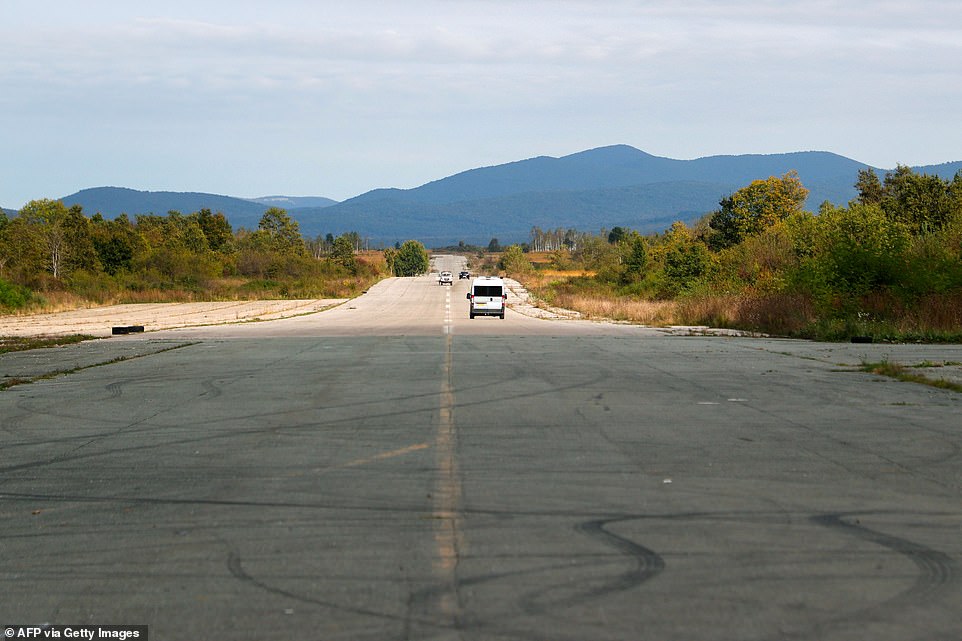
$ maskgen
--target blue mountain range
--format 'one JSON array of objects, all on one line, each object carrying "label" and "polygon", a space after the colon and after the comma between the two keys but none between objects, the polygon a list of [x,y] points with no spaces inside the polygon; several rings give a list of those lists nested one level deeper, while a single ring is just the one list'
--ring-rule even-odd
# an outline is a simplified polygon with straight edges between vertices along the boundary
[{"label": "blue mountain range", "polygon": [[[719,200],[753,181],[796,171],[810,192],[807,207],[814,211],[825,200],[842,206],[854,197],[858,171],[871,166],[830,152],[814,151],[764,155],[730,155],[681,160],[655,156],[623,144],[585,151],[558,158],[543,156],[505,164],[469,170],[410,189],[376,189],[339,203],[319,197],[270,196],[251,200],[202,193],[146,192],[114,187],[89,188],[61,199],[68,205],[81,204],[88,215],[99,212],[108,217],[148,213],[165,214],[171,210],[189,213],[205,208],[224,213],[234,227],[256,228],[261,215],[270,206],[283,207],[299,224],[306,237],[355,231],[375,245],[417,239],[432,247],[459,243],[484,244],[496,237],[503,243],[527,241],[532,227],[554,229],[559,227],[593,231],[620,226],[648,232],[665,230],[675,220],[691,222],[718,208]],[[914,168],[917,172],[950,178],[962,168],[962,161]],[[873,167],[881,179],[890,170]]]}]

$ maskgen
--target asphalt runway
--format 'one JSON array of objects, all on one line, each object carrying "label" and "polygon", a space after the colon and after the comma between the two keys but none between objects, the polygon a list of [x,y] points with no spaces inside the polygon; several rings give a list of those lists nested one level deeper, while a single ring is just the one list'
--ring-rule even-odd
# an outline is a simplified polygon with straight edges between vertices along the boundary
[{"label": "asphalt runway", "polygon": [[[101,366],[95,358],[70,373],[0,391],[0,624],[147,624],[153,641],[170,639],[771,640],[950,641],[962,636],[962,394],[857,372],[860,361],[962,361],[962,347],[824,344],[773,339],[671,336],[653,329],[601,323],[537,320],[509,311],[506,318],[467,318],[467,280],[446,288],[429,277],[386,280],[358,299],[322,313],[270,322],[155,332],[100,341],[130,356]],[[94,343],[64,348],[62,354],[84,354]],[[440,258],[439,267],[457,268],[454,258]],[[24,356],[35,371],[44,356]]]}]

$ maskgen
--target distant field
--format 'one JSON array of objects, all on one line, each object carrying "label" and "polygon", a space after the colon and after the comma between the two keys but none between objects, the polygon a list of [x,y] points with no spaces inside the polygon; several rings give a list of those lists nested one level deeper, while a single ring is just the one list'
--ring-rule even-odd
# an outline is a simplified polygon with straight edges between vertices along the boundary
[{"label": "distant field", "polygon": [[530,252],[525,255],[535,268],[538,275],[548,278],[562,278],[584,276],[593,276],[596,272],[593,270],[585,270],[581,269],[571,270],[561,270],[551,268],[551,252]]},{"label": "distant field", "polygon": [[563,278],[585,276],[594,276],[596,272],[593,270],[567,270],[545,269],[539,269],[538,274],[548,278]]}]

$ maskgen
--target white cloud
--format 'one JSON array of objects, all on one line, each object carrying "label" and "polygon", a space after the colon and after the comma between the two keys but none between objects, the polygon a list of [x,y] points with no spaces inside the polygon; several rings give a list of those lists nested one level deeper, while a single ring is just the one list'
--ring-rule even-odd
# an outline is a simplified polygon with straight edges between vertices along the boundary
[{"label": "white cloud", "polygon": [[[28,147],[46,150],[36,157],[50,159],[63,146],[88,150],[82,179],[118,183],[165,175],[170,186],[235,193],[256,178],[276,181],[268,190],[343,196],[383,185],[411,186],[463,168],[546,153],[558,154],[621,141],[672,157],[825,148],[878,164],[956,160],[962,129],[955,117],[962,102],[962,15],[955,2],[834,2],[694,1],[493,1],[392,3],[362,0],[343,5],[291,0],[231,2],[169,0],[147,8],[131,3],[91,0],[83,3],[6,0],[0,10],[0,139],[8,157],[31,158]],[[0,202],[8,206],[37,195],[63,195],[61,184],[45,188],[42,166],[0,160]],[[207,156],[240,170],[204,176],[186,173],[176,161],[177,152]],[[285,157],[341,172],[337,181],[290,184],[287,177],[309,175],[302,167],[285,166]],[[115,161],[119,144],[104,143],[120,128],[139,143],[133,153],[148,170]],[[264,148],[274,153],[270,169],[226,155],[253,155]]]}]

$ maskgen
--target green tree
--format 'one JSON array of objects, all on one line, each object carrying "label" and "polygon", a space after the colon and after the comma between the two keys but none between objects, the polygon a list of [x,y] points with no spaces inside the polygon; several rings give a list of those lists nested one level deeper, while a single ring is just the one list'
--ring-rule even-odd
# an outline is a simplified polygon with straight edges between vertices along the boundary
[{"label": "green tree", "polygon": [[3,276],[5,267],[10,259],[11,253],[9,250],[9,233],[10,223],[4,211],[0,208],[0,277]]},{"label": "green tree", "polygon": [[621,250],[619,246],[611,245],[604,236],[585,235],[572,254],[575,260],[581,263],[584,269],[597,271],[605,275],[605,280],[609,280],[608,276],[617,273],[621,262]]},{"label": "green tree", "polygon": [[664,269],[664,283],[661,289],[662,296],[671,297],[683,292],[688,291],[701,279],[708,274],[712,264],[712,257],[706,245],[701,240],[696,240],[690,230],[681,222],[675,222],[666,235],[663,255]]},{"label": "green tree", "polygon": [[815,222],[814,251],[804,263],[800,272],[804,286],[813,293],[823,296],[837,295],[858,296],[879,288],[897,285],[904,266],[903,256],[908,246],[910,236],[906,224],[888,217],[879,205],[864,205],[854,202],[849,208],[823,207]]},{"label": "green tree", "polygon": [[496,253],[502,251],[500,244],[497,238],[492,238],[489,243],[486,250],[490,253]]},{"label": "green tree", "polygon": [[511,245],[503,250],[502,256],[499,261],[499,267],[510,275],[514,275],[527,273],[532,270],[532,264],[525,255],[520,245]]},{"label": "green tree", "polygon": [[60,279],[74,269],[94,269],[96,254],[93,247],[90,231],[90,222],[83,214],[80,205],[68,208],[60,201],[44,199],[31,201],[24,206],[19,215],[30,229],[29,234],[33,236],[43,253],[45,267],[55,279]]},{"label": "green tree", "polygon": [[180,234],[183,245],[188,252],[194,254],[205,254],[211,250],[206,236],[201,225],[197,219],[193,217],[189,217],[180,224]]},{"label": "green tree", "polygon": [[713,232],[708,239],[714,248],[719,249],[736,245],[748,236],[754,235],[782,220],[801,212],[808,194],[795,171],[791,171],[778,178],[773,176],[765,180],[757,180],[720,201],[721,209],[711,216],[709,224]]},{"label": "green tree", "polygon": [[626,229],[619,226],[615,226],[607,235],[607,239],[610,244],[617,244],[626,238],[630,231]]},{"label": "green tree", "polygon": [[39,275],[44,271],[44,250],[42,240],[37,232],[35,225],[28,223],[26,219],[18,215],[7,224],[0,236],[0,266],[8,277],[21,284],[29,283],[36,280]]},{"label": "green tree", "polygon": [[362,248],[362,239],[360,234],[356,231],[350,231],[352,232],[347,232],[341,235],[343,237],[350,243],[352,248],[356,251],[360,251]]},{"label": "green tree", "polygon": [[93,245],[103,270],[108,274],[113,275],[132,268],[135,253],[142,242],[125,213],[111,221],[106,221],[98,214],[92,220],[92,235]]},{"label": "green tree", "polygon": [[408,240],[401,245],[394,257],[393,266],[393,271],[396,276],[406,277],[419,275],[428,271],[430,263],[429,256],[427,251],[423,244],[415,240]]},{"label": "green tree", "polygon": [[348,269],[352,274],[357,272],[358,265],[355,255],[355,250],[351,240],[347,235],[342,235],[334,240],[330,256],[330,260]]},{"label": "green tree", "polygon": [[858,191],[858,202],[862,204],[879,204],[883,201],[884,191],[882,183],[872,168],[859,170],[857,182],[855,186]]},{"label": "green tree", "polygon": [[234,235],[231,225],[222,212],[212,213],[210,209],[205,208],[192,215],[198,223],[204,235],[208,246],[211,251],[222,253],[230,253],[234,248]]},{"label": "green tree", "polygon": [[397,247],[389,247],[384,249],[383,253],[388,272],[395,275],[395,264],[399,247],[399,243]]},{"label": "green tree", "polygon": [[625,249],[623,260],[624,271],[622,279],[625,283],[637,282],[642,278],[647,267],[648,261],[648,256],[647,243],[643,237],[635,232],[632,232],[624,238],[623,242]]},{"label": "green tree", "polygon": [[263,246],[267,249],[285,255],[297,256],[306,254],[306,247],[300,232],[298,223],[290,217],[284,209],[273,207],[265,212],[259,222],[258,230],[255,234],[255,243]]},{"label": "green tree", "polygon": [[904,222],[914,234],[926,233],[942,229],[952,217],[954,206],[950,185],[939,176],[915,173],[911,168],[899,165],[895,172],[887,173],[884,181],[881,207],[889,217]]}]

